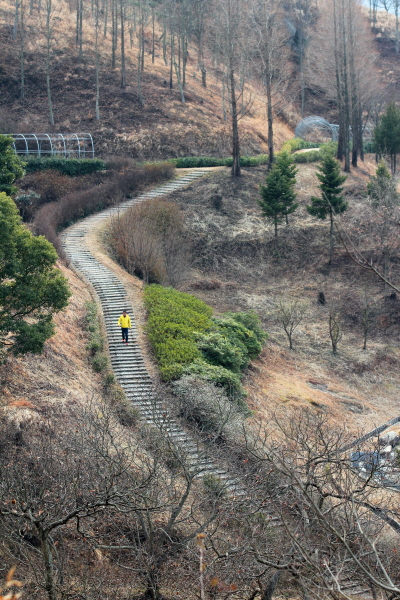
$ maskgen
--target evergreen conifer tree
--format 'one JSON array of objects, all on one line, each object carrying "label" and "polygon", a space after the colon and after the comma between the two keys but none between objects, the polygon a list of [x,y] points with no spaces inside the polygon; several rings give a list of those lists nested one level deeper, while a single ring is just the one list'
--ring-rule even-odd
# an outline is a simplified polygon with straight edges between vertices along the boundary
[{"label": "evergreen conifer tree", "polygon": [[333,225],[334,215],[343,213],[347,209],[348,204],[344,199],[342,194],[343,190],[341,186],[348,177],[340,175],[340,165],[332,155],[328,155],[323,160],[317,176],[320,182],[321,197],[311,197],[311,206],[307,206],[307,211],[312,215],[324,220],[329,214],[330,222],[330,242],[329,265],[332,261],[333,247]]},{"label": "evergreen conifer tree", "polygon": [[55,333],[52,318],[53,313],[60,311],[67,305],[70,293],[66,279],[55,266],[57,254],[53,246],[43,236],[35,236],[23,225],[14,201],[0,191],[0,359],[0,363],[9,348],[15,354],[23,354],[28,352],[39,353],[43,350],[44,342]]},{"label": "evergreen conifer tree", "polygon": [[278,240],[278,224],[282,218],[292,213],[297,209],[298,205],[295,201],[297,195],[294,189],[297,170],[290,155],[286,152],[282,152],[277,157],[276,161],[266,177],[266,185],[260,185],[260,193],[262,198],[257,201],[261,207],[263,215],[264,216],[273,220],[275,229],[275,239]]},{"label": "evergreen conifer tree", "polygon": [[17,191],[17,187],[13,185],[16,179],[22,177],[24,173],[23,164],[20,159],[15,153],[12,147],[13,141],[11,137],[4,135],[0,135],[0,192],[4,192],[9,195],[15,194]]}]

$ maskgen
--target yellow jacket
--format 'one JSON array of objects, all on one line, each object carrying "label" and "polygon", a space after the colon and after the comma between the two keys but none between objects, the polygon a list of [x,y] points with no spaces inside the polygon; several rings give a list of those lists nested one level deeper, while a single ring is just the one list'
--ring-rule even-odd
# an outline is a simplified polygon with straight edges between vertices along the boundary
[{"label": "yellow jacket", "polygon": [[129,316],[130,315],[123,316],[122,314],[119,318],[118,322],[118,326],[119,326],[122,328],[131,328],[131,320]]}]

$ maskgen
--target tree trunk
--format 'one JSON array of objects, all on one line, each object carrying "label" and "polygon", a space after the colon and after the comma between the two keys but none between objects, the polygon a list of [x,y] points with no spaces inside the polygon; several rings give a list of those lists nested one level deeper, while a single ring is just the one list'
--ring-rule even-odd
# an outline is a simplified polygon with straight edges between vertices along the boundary
[{"label": "tree trunk", "polygon": [[162,39],[163,37],[163,58],[165,66],[169,65],[168,64],[167,57],[167,31],[166,22],[164,19],[164,25]]},{"label": "tree trunk", "polygon": [[155,10],[153,5],[152,7],[152,62],[154,65],[155,57]]},{"label": "tree trunk", "polygon": [[144,105],[144,101],[142,93],[141,82],[141,53],[142,49],[140,43],[139,45],[138,56],[137,77],[137,89],[139,100],[142,106]]},{"label": "tree trunk", "polygon": [[24,8],[21,0],[21,6],[20,29],[19,29],[20,47],[20,99],[24,101],[25,95],[25,39],[24,16]]},{"label": "tree trunk", "polygon": [[342,41],[343,45],[342,49],[343,53],[343,86],[344,100],[343,104],[344,112],[344,157],[345,161],[344,168],[344,172],[350,172],[350,141],[349,137],[350,119],[350,106],[349,85],[348,76],[349,78],[348,68],[347,45],[347,36],[345,23],[344,0],[342,0]]},{"label": "tree trunk", "polygon": [[173,74],[174,54],[174,44],[175,46],[174,37],[172,33],[171,32],[170,39],[170,63],[169,84],[169,88],[173,90]]},{"label": "tree trunk", "polygon": [[188,42],[187,37],[185,34],[182,39],[182,86],[185,90],[186,84],[186,70],[187,66],[188,50]]},{"label": "tree trunk", "polygon": [[202,82],[202,86],[205,88],[207,88],[207,83],[206,79],[207,75],[207,71],[204,66],[203,63],[200,67],[201,71]]},{"label": "tree trunk", "polygon": [[99,19],[99,0],[96,0],[95,9],[95,70],[95,83],[96,89],[95,110],[96,120],[98,121],[100,120],[99,101],[100,90],[99,77],[99,62],[98,41]]},{"label": "tree trunk", "polygon": [[52,0],[47,0],[46,13],[46,78],[46,85],[48,101],[49,113],[49,121],[51,125],[54,125],[54,120],[52,100],[51,94],[50,77],[51,51],[51,30],[50,23],[52,7]]},{"label": "tree trunk", "polygon": [[225,91],[226,85],[225,74],[223,74],[222,81],[222,104],[223,120],[225,121],[227,120],[227,116],[225,100]]},{"label": "tree trunk", "polygon": [[120,43],[121,49],[121,88],[124,89],[126,88],[126,78],[125,55],[125,37],[124,33],[125,27],[125,8],[123,2],[125,0],[120,0],[120,12],[121,34],[121,45]]},{"label": "tree trunk", "polygon": [[333,213],[331,208],[330,210],[330,237],[329,256],[329,263],[327,264],[331,265],[332,263],[333,249],[333,228],[334,230]]},{"label": "tree trunk", "polygon": [[261,598],[261,600],[272,600],[276,587],[279,581],[281,575],[281,571],[276,571],[272,576],[268,582],[267,586],[263,592]]},{"label": "tree trunk", "polygon": [[111,8],[112,14],[112,55],[111,66],[114,70],[116,66],[116,55],[118,35],[118,18],[116,0],[112,0],[112,4]]},{"label": "tree trunk", "polygon": [[45,570],[45,575],[46,583],[45,587],[48,595],[49,600],[57,600],[57,596],[56,592],[55,583],[54,568],[52,552],[51,547],[48,536],[45,532],[41,531],[40,533],[41,543],[41,550],[43,558]]},{"label": "tree trunk", "polygon": [[240,151],[239,136],[238,125],[237,104],[235,84],[235,75],[232,66],[230,69],[229,78],[231,98],[231,109],[232,131],[232,149],[233,161],[231,173],[233,177],[238,177],[241,175],[240,160]]},{"label": "tree trunk", "polygon": [[178,64],[175,61],[174,65],[175,67],[175,71],[177,79],[178,85],[180,92],[180,98],[182,103],[185,103],[185,99],[183,87],[182,85],[180,73]]},{"label": "tree trunk", "polygon": [[267,95],[267,111],[268,133],[268,170],[271,170],[274,160],[274,153],[273,130],[273,117],[272,98],[271,79],[271,75],[269,67],[269,56],[266,61],[267,65],[266,89]]},{"label": "tree trunk", "polygon": [[19,16],[20,0],[15,0],[15,12],[14,23],[12,39],[15,40],[17,37],[19,22]]}]

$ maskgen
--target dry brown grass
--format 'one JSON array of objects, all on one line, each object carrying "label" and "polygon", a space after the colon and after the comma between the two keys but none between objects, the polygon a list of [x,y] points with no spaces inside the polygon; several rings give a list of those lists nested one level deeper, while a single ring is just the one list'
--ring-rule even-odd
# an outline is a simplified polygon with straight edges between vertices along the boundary
[{"label": "dry brown grass", "polygon": [[[260,314],[270,338],[261,357],[248,372],[245,382],[250,405],[255,411],[255,418],[267,418],[270,407],[283,405],[294,412],[304,406],[327,413],[339,422],[346,420],[351,430],[370,429],[400,413],[398,395],[400,350],[396,325],[386,331],[377,331],[369,342],[367,351],[362,351],[361,327],[348,318],[343,324],[343,338],[339,343],[337,356],[333,357],[328,330],[328,307],[320,307],[317,302],[318,293],[323,289],[329,302],[337,297],[345,308],[351,309],[356,297],[367,287],[383,308],[387,308],[380,283],[359,271],[336,242],[333,268],[328,268],[328,223],[313,219],[305,209],[312,195],[318,194],[318,181],[315,175],[317,164],[298,165],[297,187],[300,208],[290,219],[289,228],[282,224],[279,230],[281,245],[277,255],[273,241],[273,225],[262,219],[257,203],[258,187],[265,175],[265,168],[245,170],[241,181],[232,183],[229,174],[221,172],[208,180],[197,182],[192,190],[175,193],[174,197],[181,207],[198,243],[198,258],[192,284],[187,289],[213,306],[217,312],[254,309]],[[308,300],[310,304],[309,315],[294,334],[294,352],[289,351],[286,335],[273,317],[276,302],[293,296]],[[375,161],[369,158],[357,169],[353,169],[346,182],[347,200],[362,203],[361,193],[376,168]],[[222,196],[222,207],[217,211],[212,204],[212,197],[217,193]],[[219,281],[218,287],[200,282]]]},{"label": "dry brown grass", "polygon": [[83,325],[85,310],[85,303],[91,300],[90,295],[82,281],[70,271],[60,265],[61,270],[68,276],[70,286],[73,294],[66,310],[55,316],[56,333],[46,344],[43,354],[18,357],[9,356],[6,364],[0,366],[0,411],[9,419],[19,426],[24,423],[55,417],[58,407],[84,402],[89,398],[100,393],[100,377],[92,372],[88,362],[86,347],[87,340]]},{"label": "dry brown grass", "polygon": [[[143,80],[144,108],[138,103],[136,85],[137,55],[136,38],[133,48],[126,46],[127,74],[127,89],[119,89],[119,50],[117,58],[117,69],[111,72],[111,36],[101,37],[101,84],[100,101],[101,121],[97,123],[94,118],[94,29],[89,17],[84,25],[83,48],[83,63],[77,63],[74,36],[76,15],[64,0],[57,0],[54,5],[56,19],[54,23],[54,48],[57,54],[54,58],[52,77],[54,109],[57,130],[78,131],[84,130],[94,133],[97,153],[104,155],[128,153],[137,158],[161,158],[195,154],[229,155],[231,151],[229,115],[227,121],[223,121],[222,102],[222,86],[216,70],[208,60],[208,88],[202,87],[197,64],[195,48],[190,47],[187,71],[186,104],[181,104],[176,83],[171,91],[164,82],[169,81],[169,66],[164,64],[161,45],[157,42],[155,62],[151,65],[151,56],[146,54]],[[3,104],[16,117],[20,131],[39,131],[47,128],[47,110],[43,69],[43,16],[34,11],[29,17],[28,28],[35,33],[34,39],[28,40],[26,51],[36,58],[27,65],[27,79],[29,87],[29,108],[11,95]],[[240,122],[242,153],[249,154],[267,151],[267,130],[265,101],[262,89],[254,83],[247,83],[245,90],[245,101],[251,100],[251,109]],[[18,79],[18,66],[8,38],[0,35],[0,48],[4,48],[4,57],[8,54],[7,71],[15,83]],[[276,147],[292,136],[292,129],[278,117],[275,124]],[[13,27],[13,7],[10,2],[0,0],[0,23]],[[299,117],[293,108],[286,107],[292,127]],[[145,34],[151,40],[151,24]],[[31,75],[36,79],[34,85],[30,80]],[[157,38],[163,32],[156,31]]]}]

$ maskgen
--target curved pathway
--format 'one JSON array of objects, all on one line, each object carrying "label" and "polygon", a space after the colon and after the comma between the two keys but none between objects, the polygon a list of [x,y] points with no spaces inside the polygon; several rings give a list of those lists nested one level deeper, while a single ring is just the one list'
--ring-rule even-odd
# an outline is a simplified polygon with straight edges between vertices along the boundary
[{"label": "curved pathway", "polygon": [[[133,311],[124,285],[112,271],[93,256],[87,244],[86,239],[93,227],[132,206],[145,200],[162,196],[188,185],[209,172],[202,170],[196,170],[158,187],[138,197],[90,216],[66,229],[61,236],[66,255],[72,265],[94,288],[102,306],[112,368],[116,378],[128,398],[139,411],[143,421],[157,426],[185,459],[186,464],[196,476],[213,475],[223,482],[226,489],[235,495],[242,495],[243,491],[237,481],[224,468],[220,468],[210,460],[205,452],[168,412],[163,402],[155,393],[152,380],[147,370],[137,339],[137,333]],[[132,325],[129,345],[122,344],[117,321],[124,308],[131,315]]]}]

